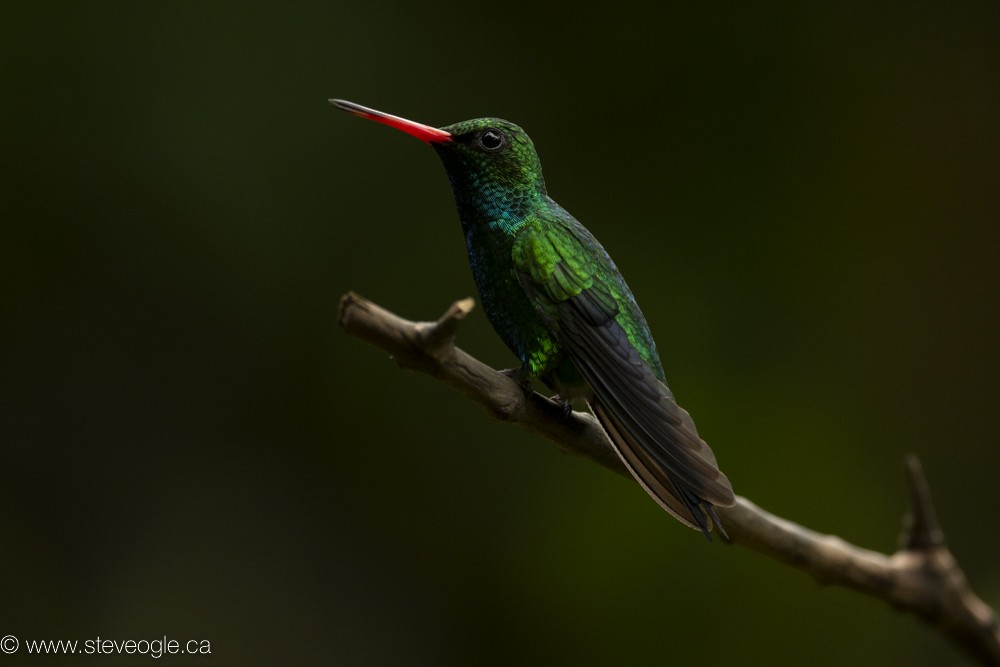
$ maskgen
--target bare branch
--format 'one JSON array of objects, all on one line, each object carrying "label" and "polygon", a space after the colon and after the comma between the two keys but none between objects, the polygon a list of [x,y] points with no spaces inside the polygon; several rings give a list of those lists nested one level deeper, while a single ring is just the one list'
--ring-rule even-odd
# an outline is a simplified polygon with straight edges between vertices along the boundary
[{"label": "bare branch", "polygon": [[[824,535],[767,512],[739,495],[733,508],[716,508],[733,541],[812,575],[819,583],[840,585],[883,600],[902,611],[913,612],[938,629],[984,665],[1000,666],[1000,629],[995,612],[972,591],[965,576],[946,545],[932,506],[928,485],[918,460],[912,454],[907,461],[911,508],[899,551],[887,555],[857,547],[834,535]],[[594,417],[578,411],[566,417],[561,407],[537,393],[527,392],[517,383],[454,346],[455,331],[474,306],[472,299],[455,302],[437,322],[412,322],[399,317],[356,294],[348,292],[340,301],[340,322],[347,332],[390,352],[400,366],[427,373],[484,406],[492,416],[548,438],[566,452],[581,455],[620,474],[629,475]]]}]

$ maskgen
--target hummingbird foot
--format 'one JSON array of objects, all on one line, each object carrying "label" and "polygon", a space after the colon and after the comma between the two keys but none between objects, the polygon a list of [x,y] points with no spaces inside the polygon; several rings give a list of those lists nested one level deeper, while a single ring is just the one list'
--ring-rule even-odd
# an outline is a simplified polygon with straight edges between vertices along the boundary
[{"label": "hummingbird foot", "polygon": [[550,397],[550,400],[557,404],[561,409],[565,418],[569,418],[574,411],[571,399],[565,398],[558,394],[556,394]]}]

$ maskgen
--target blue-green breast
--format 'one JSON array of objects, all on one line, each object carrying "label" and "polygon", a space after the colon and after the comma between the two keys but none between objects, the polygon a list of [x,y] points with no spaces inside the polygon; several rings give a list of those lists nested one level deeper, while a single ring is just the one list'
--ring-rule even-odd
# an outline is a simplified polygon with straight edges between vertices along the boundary
[{"label": "blue-green breast", "polygon": [[536,304],[531,301],[519,283],[514,270],[511,254],[515,235],[498,234],[484,225],[465,225],[465,234],[470,266],[486,316],[500,337],[519,359],[523,368],[533,377],[538,377],[551,370],[559,361],[561,354],[558,344],[537,311]]}]

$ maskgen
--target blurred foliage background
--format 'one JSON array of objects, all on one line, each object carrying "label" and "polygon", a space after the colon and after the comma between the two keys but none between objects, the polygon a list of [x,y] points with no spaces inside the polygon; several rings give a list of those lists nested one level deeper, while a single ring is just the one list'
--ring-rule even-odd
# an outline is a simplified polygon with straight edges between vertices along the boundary
[{"label": "blurred foliage background", "polygon": [[[483,114],[508,118],[528,129],[541,153],[551,194],[600,237],[628,279],[657,337],[670,382],[741,493],[775,513],[877,550],[892,551],[906,507],[902,461],[908,451],[922,457],[952,548],[983,598],[1000,605],[997,403],[1000,8],[986,1],[579,5],[358,2],[240,3],[8,2],[0,5],[3,191],[0,254],[3,326],[0,632],[22,638],[207,638],[223,664],[454,665],[608,664],[941,665],[960,660],[939,634],[882,603],[833,588],[743,549],[711,545],[661,512],[636,485],[503,424],[432,380],[399,370],[379,351],[345,335],[336,324],[337,298],[351,288],[412,319],[435,319],[452,300],[475,293],[447,181],[433,152],[413,139],[331,109],[326,98],[341,97],[438,126]],[[460,345],[498,368],[514,363],[478,310],[460,333]]]}]

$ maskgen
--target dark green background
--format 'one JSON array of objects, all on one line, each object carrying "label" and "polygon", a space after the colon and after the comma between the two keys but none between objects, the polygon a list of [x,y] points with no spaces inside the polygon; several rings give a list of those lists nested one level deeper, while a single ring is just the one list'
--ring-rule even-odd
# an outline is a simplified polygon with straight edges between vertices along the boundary
[{"label": "dark green background", "polygon": [[[329,108],[325,99],[338,96],[438,126],[482,114],[506,117],[527,128],[541,153],[551,193],[599,236],[625,273],[654,330],[673,390],[694,416],[739,492],[778,514],[880,551],[892,551],[905,509],[902,459],[915,451],[924,462],[950,544],[984,599],[1000,604],[997,402],[1000,9],[993,2],[660,4],[420,3],[397,1],[313,3],[3,3],[0,7],[3,187],[0,240],[3,353],[0,566],[0,633],[22,638],[208,638],[217,661],[228,664],[451,665],[617,664],[941,665],[957,660],[950,645],[916,619],[738,548],[710,545],[659,510],[636,485],[501,423],[435,381],[397,369],[387,355],[343,333],[337,325],[337,299],[351,288],[410,318],[429,319],[474,290],[446,178],[431,150],[410,138]],[[514,364],[478,310],[459,334],[463,347],[499,368]]]}]

